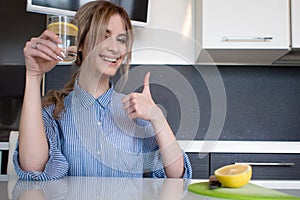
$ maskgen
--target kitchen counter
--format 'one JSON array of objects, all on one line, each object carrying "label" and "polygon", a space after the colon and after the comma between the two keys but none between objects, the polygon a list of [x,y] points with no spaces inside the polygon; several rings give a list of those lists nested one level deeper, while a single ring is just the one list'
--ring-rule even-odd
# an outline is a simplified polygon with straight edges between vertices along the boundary
[{"label": "kitchen counter", "polygon": [[[207,181],[194,179],[190,180],[176,179],[157,179],[145,178],[141,179],[133,178],[108,178],[86,177],[67,177],[53,181],[21,181],[14,177],[9,177],[8,180],[3,179],[0,183],[0,195],[2,200],[9,199],[52,199],[81,199],[120,199],[124,200],[129,199],[173,199],[171,200],[182,199],[190,200],[197,199],[216,199],[211,197],[201,196],[187,191],[187,186],[192,183]],[[300,181],[252,181],[250,182],[261,186],[278,190],[296,196],[300,196]]]}]

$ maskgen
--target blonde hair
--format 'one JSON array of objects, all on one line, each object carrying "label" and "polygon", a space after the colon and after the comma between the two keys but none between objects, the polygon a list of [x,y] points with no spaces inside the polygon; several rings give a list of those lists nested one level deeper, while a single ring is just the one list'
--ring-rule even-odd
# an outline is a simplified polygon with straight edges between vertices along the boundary
[{"label": "blonde hair", "polygon": [[106,1],[97,1],[89,2],[81,7],[77,12],[75,16],[75,20],[77,20],[78,28],[78,35],[77,39],[78,43],[77,48],[77,58],[75,64],[80,67],[73,75],[70,81],[65,85],[63,89],[59,90],[50,90],[47,95],[43,98],[42,103],[43,107],[55,104],[55,107],[53,111],[53,117],[58,120],[64,109],[64,99],[73,89],[76,78],[81,65],[83,61],[82,52],[83,47],[87,48],[86,51],[90,52],[101,42],[105,39],[105,35],[107,27],[111,17],[116,14],[120,15],[123,21],[127,35],[126,46],[127,46],[127,50],[125,63],[121,66],[120,71],[121,74],[125,75],[125,80],[127,79],[129,67],[131,59],[131,52],[133,40],[133,35],[131,22],[129,17],[127,13],[123,8],[116,5],[110,2]]}]

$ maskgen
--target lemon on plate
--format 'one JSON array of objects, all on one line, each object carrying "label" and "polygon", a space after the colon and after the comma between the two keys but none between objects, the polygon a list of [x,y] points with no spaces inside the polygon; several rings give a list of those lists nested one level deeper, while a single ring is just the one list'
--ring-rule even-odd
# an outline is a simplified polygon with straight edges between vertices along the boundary
[{"label": "lemon on plate", "polygon": [[62,33],[64,34],[66,32],[67,35],[73,36],[77,36],[78,31],[78,27],[75,25],[70,23],[62,22],[56,22],[49,24],[47,28],[52,31],[57,34]]},{"label": "lemon on plate", "polygon": [[215,171],[214,173],[219,182],[225,187],[233,188],[237,188],[241,187],[245,185],[251,180],[252,174],[252,169],[250,165],[240,164],[236,164],[232,165],[228,165],[220,168]]}]

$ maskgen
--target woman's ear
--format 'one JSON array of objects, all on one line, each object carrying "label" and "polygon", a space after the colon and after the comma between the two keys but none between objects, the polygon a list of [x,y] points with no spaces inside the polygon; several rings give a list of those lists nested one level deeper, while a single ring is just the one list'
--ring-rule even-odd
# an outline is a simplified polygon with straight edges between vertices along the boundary
[{"label": "woman's ear", "polygon": [[75,62],[77,66],[80,66],[82,62],[82,51],[79,49],[78,48],[77,54],[77,58]]}]

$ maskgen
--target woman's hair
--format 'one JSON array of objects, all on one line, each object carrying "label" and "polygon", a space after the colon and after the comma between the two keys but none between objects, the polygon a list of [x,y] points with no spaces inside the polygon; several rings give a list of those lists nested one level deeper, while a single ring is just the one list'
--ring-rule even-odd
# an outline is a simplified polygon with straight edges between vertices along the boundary
[{"label": "woman's hair", "polygon": [[86,52],[90,52],[99,44],[105,39],[105,35],[107,27],[111,17],[116,14],[120,15],[123,21],[127,35],[126,45],[127,47],[127,52],[125,58],[125,64],[122,65],[120,69],[121,74],[125,74],[125,81],[127,78],[127,74],[129,69],[129,65],[131,60],[131,51],[132,47],[133,39],[132,27],[130,19],[127,13],[123,8],[116,5],[110,2],[98,0],[90,2],[82,6],[77,12],[75,16],[78,25],[77,50],[77,58],[75,64],[80,67],[73,75],[70,81],[66,84],[62,90],[50,90],[47,95],[43,98],[42,103],[43,107],[55,104],[55,107],[53,111],[53,117],[58,120],[64,109],[64,99],[73,89],[76,78],[81,65],[83,61],[82,52],[83,47],[85,48]]}]

